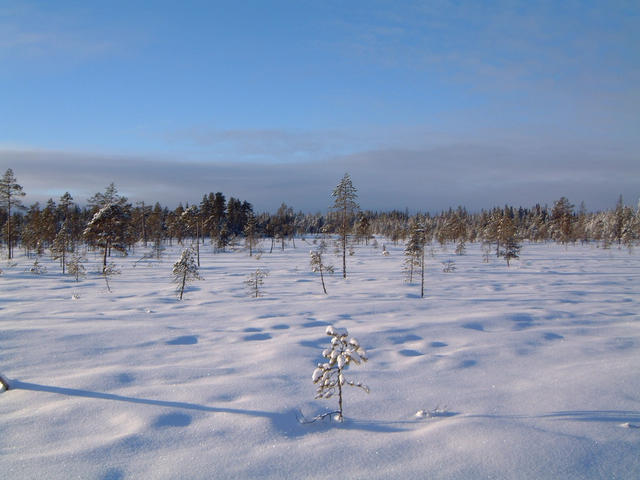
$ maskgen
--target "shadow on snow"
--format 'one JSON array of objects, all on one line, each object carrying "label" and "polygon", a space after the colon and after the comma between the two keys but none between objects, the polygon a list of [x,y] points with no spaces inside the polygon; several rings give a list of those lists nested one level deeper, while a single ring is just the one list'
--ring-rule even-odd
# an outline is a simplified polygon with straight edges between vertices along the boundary
[{"label": "shadow on snow", "polygon": [[[24,390],[51,393],[76,397],[124,402],[129,403],[213,413],[223,413],[268,419],[276,429],[287,437],[300,437],[310,433],[316,433],[328,430],[331,425],[346,430],[357,430],[384,433],[400,432],[406,429],[391,425],[399,422],[384,422],[353,420],[348,419],[345,423],[322,422],[312,425],[301,424],[298,419],[298,413],[295,409],[282,412],[272,412],[260,410],[238,409],[223,407],[215,407],[184,402],[178,402],[130,397],[113,394],[61,387],[11,380],[10,382],[11,390]],[[155,426],[186,426],[191,422],[182,414],[174,413],[160,417]]]}]

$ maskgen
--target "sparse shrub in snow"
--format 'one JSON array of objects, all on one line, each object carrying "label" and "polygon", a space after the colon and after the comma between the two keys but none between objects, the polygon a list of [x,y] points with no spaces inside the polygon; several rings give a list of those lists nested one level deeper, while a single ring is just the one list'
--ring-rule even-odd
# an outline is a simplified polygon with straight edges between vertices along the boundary
[{"label": "sparse shrub in snow", "polygon": [[455,262],[449,259],[448,261],[442,262],[443,268],[443,272],[447,273],[451,273],[455,272],[456,269]]},{"label": "sparse shrub in snow", "polygon": [[244,283],[246,286],[250,295],[256,298],[260,297],[262,294],[262,287],[264,283],[264,278],[268,277],[268,271],[261,269],[256,269],[255,272],[252,272]]},{"label": "sparse shrub in snow", "polygon": [[103,267],[102,274],[105,280],[108,292],[111,292],[109,281],[109,278],[115,275],[117,275],[121,273],[121,272],[116,265],[112,261],[105,266]]},{"label": "sparse shrub in snow", "polygon": [[33,274],[38,275],[43,274],[47,272],[47,268],[41,264],[40,265],[39,261],[37,256],[33,264],[29,269],[29,272]]},{"label": "sparse shrub in snow", "polygon": [[74,276],[77,282],[79,281],[80,277],[84,277],[86,275],[85,270],[83,263],[86,259],[84,258],[78,253],[74,253],[71,258],[67,263],[67,267],[68,273]]},{"label": "sparse shrub in snow", "polygon": [[458,255],[460,256],[465,254],[466,250],[466,246],[464,240],[460,240],[456,247],[455,251],[456,255]]},{"label": "sparse shrub in snow", "polygon": [[367,361],[366,352],[355,338],[348,339],[348,331],[335,329],[332,325],[326,328],[326,334],[331,337],[330,347],[324,350],[322,354],[328,362],[318,364],[312,375],[312,380],[317,386],[316,398],[330,398],[337,394],[338,398],[338,410],[325,413],[315,418],[314,421],[329,416],[334,416],[336,420],[343,422],[343,386],[348,385],[358,387],[369,393],[369,388],[361,383],[346,379],[344,372],[352,363],[359,365]]},{"label": "sparse shrub in snow", "polygon": [[174,277],[174,281],[177,285],[176,292],[180,300],[182,300],[185,287],[190,281],[203,279],[199,274],[199,273],[195,258],[195,253],[192,247],[188,247],[182,251],[181,257],[173,266],[172,272]]},{"label": "sparse shrub in snow", "polygon": [[489,242],[483,241],[481,247],[482,252],[483,256],[483,263],[489,263],[489,259],[491,251],[491,245]]},{"label": "sparse shrub in snow", "polygon": [[323,272],[334,273],[334,268],[330,265],[324,265],[322,259],[322,253],[319,251],[310,251],[311,258],[310,263],[312,272],[319,272],[321,277],[321,281],[324,293],[327,294],[327,292],[324,281]]}]

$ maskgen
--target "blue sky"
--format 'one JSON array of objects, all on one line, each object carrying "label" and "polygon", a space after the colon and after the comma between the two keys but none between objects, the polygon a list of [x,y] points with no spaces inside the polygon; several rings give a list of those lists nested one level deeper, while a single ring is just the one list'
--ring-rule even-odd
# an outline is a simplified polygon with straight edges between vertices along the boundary
[{"label": "blue sky", "polygon": [[506,203],[529,206],[537,202],[550,204],[562,195],[593,210],[613,206],[620,193],[633,205],[640,194],[640,7],[637,2],[414,2],[262,1],[232,2],[96,1],[16,2],[0,0],[0,169],[12,168],[33,202],[70,191],[79,202],[113,182],[133,200],[160,201],[165,204],[199,201],[204,193],[219,191],[251,201],[258,210],[275,209],[283,201],[300,210],[325,210],[330,191],[346,170],[350,172],[364,208],[437,210],[460,204],[476,210]]}]

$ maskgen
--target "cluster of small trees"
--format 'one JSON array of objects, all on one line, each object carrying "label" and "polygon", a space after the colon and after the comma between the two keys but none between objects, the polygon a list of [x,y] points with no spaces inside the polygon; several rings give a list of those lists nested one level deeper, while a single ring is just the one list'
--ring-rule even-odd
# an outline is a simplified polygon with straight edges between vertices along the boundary
[{"label": "cluster of small trees", "polygon": [[494,244],[497,255],[509,238],[514,237],[520,241],[541,242],[552,241],[563,244],[597,242],[606,247],[617,245],[630,247],[640,240],[640,210],[624,205],[622,197],[618,199],[613,209],[599,212],[588,212],[584,204],[577,208],[565,197],[561,197],[550,207],[537,205],[532,208],[515,208],[511,206],[499,207],[472,213],[461,207],[443,212],[437,215],[423,214],[411,216],[406,212],[393,211],[384,213],[366,212],[373,232],[386,237],[395,242],[406,240],[410,235],[411,224],[419,216],[429,238],[442,244],[453,243],[463,252],[465,242],[486,242]]},{"label": "cluster of small trees", "polygon": [[495,248],[495,253],[508,261],[517,257],[520,243],[525,240],[534,242],[555,241],[564,244],[595,241],[606,247],[617,245],[630,247],[640,239],[640,212],[624,204],[621,196],[613,209],[600,212],[587,212],[583,204],[577,209],[563,196],[550,208],[537,205],[531,209],[506,207],[472,213],[461,207],[435,215],[423,214],[412,215],[398,211],[382,212],[360,211],[357,201],[357,191],[347,173],[332,192],[333,202],[327,214],[304,214],[283,203],[275,213],[255,214],[250,203],[232,197],[227,200],[221,192],[205,194],[199,205],[180,205],[172,211],[158,203],[152,207],[142,202],[132,206],[117,190],[113,183],[89,199],[86,206],[80,207],[68,192],[55,201],[51,198],[43,208],[37,202],[27,208],[22,204],[23,188],[17,181],[12,170],[8,169],[0,180],[0,216],[1,236],[9,260],[13,257],[16,246],[21,246],[28,255],[43,255],[47,249],[53,258],[59,260],[64,272],[79,245],[101,251],[103,271],[106,271],[111,250],[130,253],[138,242],[152,242],[156,256],[160,256],[164,244],[183,243],[187,240],[194,245],[196,262],[199,266],[200,246],[208,242],[217,253],[243,239],[250,256],[254,253],[258,240],[264,238],[271,239],[271,252],[277,243],[283,251],[289,242],[295,248],[295,236],[309,234],[333,234],[338,236],[338,248],[342,261],[342,274],[346,279],[351,242],[368,243],[374,234],[384,236],[395,242],[408,240],[412,253],[407,266],[411,279],[415,268],[420,268],[419,249],[416,245],[437,242],[441,244],[454,243],[456,254],[465,254],[465,243],[480,241]]}]

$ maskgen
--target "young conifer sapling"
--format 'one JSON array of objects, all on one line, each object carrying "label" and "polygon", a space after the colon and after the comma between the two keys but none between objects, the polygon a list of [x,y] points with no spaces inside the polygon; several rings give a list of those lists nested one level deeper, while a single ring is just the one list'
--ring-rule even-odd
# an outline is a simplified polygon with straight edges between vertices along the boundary
[{"label": "young conifer sapling", "polygon": [[246,286],[248,292],[250,296],[257,298],[262,296],[262,287],[264,283],[264,278],[268,277],[268,271],[263,269],[256,269],[254,273],[253,271],[244,282]]},{"label": "young conifer sapling", "polygon": [[184,249],[179,260],[174,264],[172,272],[174,277],[174,281],[177,285],[176,292],[178,294],[179,300],[182,300],[185,287],[192,281],[202,279],[198,271],[198,267],[195,258],[195,253],[192,247]]},{"label": "young conifer sapling", "polygon": [[323,272],[334,273],[334,268],[330,265],[323,265],[322,255],[321,251],[311,251],[310,254],[311,259],[310,262],[312,272],[319,272],[321,277],[321,281],[324,293],[327,294],[326,286],[325,285]]},{"label": "young conifer sapling", "polygon": [[316,398],[329,398],[338,395],[338,409],[315,417],[312,421],[320,420],[328,416],[332,417],[341,422],[344,420],[343,411],[343,387],[347,385],[358,387],[369,393],[369,388],[364,384],[346,379],[344,371],[353,363],[359,365],[368,359],[365,351],[355,338],[348,339],[348,331],[335,329],[332,325],[326,328],[326,334],[331,337],[330,347],[324,350],[321,354],[328,360],[323,363],[319,363],[312,376],[313,383],[317,385]]}]

